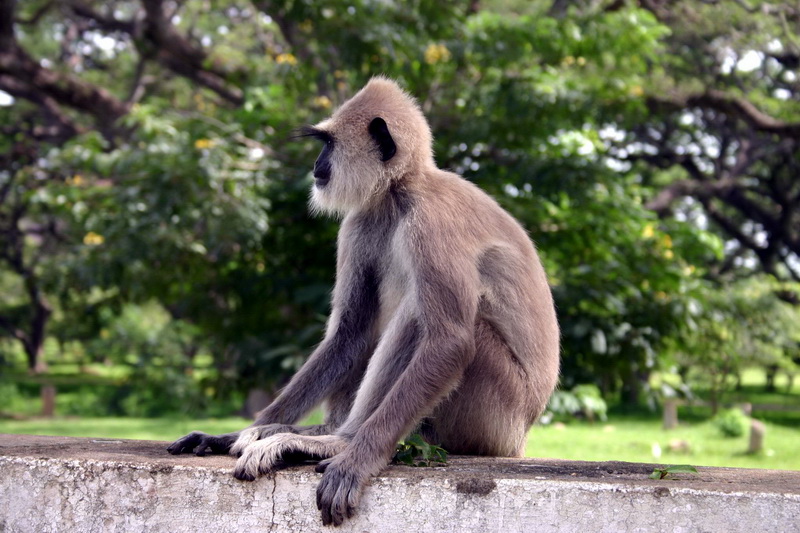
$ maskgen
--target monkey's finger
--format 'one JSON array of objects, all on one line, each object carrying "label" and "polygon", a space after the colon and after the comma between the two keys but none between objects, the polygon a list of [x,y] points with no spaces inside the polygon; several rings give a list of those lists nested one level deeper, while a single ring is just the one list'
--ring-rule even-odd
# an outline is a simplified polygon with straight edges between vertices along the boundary
[{"label": "monkey's finger", "polygon": [[329,497],[328,484],[327,480],[324,477],[317,488],[316,501],[318,510],[320,510],[323,523],[323,525],[328,525],[332,524],[331,507],[331,498]]},{"label": "monkey's finger", "polygon": [[346,510],[347,506],[341,497],[336,499],[340,501],[335,501],[332,505],[331,513],[333,525],[338,526],[344,522],[347,512]]},{"label": "monkey's finger", "polygon": [[224,446],[220,441],[222,440],[217,437],[208,437],[201,442],[211,454],[218,454],[225,453]]},{"label": "monkey's finger", "polygon": [[180,439],[179,439],[170,445],[167,450],[170,454],[177,455],[183,453],[191,453],[199,441],[199,436],[192,433]]},{"label": "monkey's finger", "polygon": [[317,508],[318,510],[322,510],[323,505],[322,504],[322,498],[324,479],[323,477],[323,481],[318,485],[316,495],[316,502]]},{"label": "monkey's finger", "polygon": [[333,522],[333,518],[332,518],[330,505],[326,505],[318,505],[321,514],[323,525],[331,525]]},{"label": "monkey's finger", "polygon": [[250,474],[242,467],[241,468],[237,465],[234,470],[233,475],[235,478],[244,481],[255,481],[256,477]]}]

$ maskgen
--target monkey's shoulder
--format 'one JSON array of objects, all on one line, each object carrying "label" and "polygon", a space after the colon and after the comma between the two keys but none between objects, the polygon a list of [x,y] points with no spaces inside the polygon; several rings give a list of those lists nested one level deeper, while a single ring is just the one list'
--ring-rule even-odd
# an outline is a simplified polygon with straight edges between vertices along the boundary
[{"label": "monkey's shoulder", "polygon": [[504,240],[512,235],[515,241],[525,234],[522,226],[487,193],[474,184],[457,174],[439,170],[431,175],[418,190],[411,194],[410,203],[414,206],[405,222],[411,232],[421,238],[454,238],[461,242],[472,240],[484,241],[497,239]]}]

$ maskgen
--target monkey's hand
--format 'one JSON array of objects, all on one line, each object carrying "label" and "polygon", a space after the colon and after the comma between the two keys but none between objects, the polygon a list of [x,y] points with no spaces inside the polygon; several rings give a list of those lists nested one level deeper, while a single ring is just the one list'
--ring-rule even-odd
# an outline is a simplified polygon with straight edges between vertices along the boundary
[{"label": "monkey's hand", "polygon": [[366,470],[363,465],[348,459],[345,453],[322,462],[316,467],[317,472],[324,472],[323,478],[317,488],[317,506],[321,513],[323,524],[338,526],[342,524],[344,520],[352,517],[365,487],[370,477],[370,472]]},{"label": "monkey's hand", "polygon": [[167,450],[170,454],[177,455],[183,453],[193,453],[198,456],[203,456],[208,453],[215,454],[227,454],[239,436],[239,432],[217,435],[210,435],[199,431],[195,431],[171,443]]},{"label": "monkey's hand", "polygon": [[234,469],[233,475],[238,479],[248,481],[254,481],[258,476],[269,474],[280,468],[310,460],[315,461],[332,457],[341,452],[347,446],[348,441],[341,437],[332,435],[312,436],[284,433],[280,433],[263,439],[255,441],[245,447]]}]

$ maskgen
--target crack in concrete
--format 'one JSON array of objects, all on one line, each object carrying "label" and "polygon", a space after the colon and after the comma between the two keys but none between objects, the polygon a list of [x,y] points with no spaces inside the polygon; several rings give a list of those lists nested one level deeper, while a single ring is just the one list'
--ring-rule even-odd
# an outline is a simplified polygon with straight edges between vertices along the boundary
[{"label": "crack in concrete", "polygon": [[272,489],[271,498],[272,508],[271,512],[269,532],[273,532],[277,525],[275,521],[275,512],[276,506],[275,497],[277,486],[277,477],[274,473],[271,477],[273,485]]}]

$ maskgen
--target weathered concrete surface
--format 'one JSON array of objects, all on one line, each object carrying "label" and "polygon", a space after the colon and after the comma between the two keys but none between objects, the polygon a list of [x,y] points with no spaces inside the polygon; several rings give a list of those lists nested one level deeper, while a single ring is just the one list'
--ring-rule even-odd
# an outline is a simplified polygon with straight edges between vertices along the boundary
[{"label": "weathered concrete surface", "polygon": [[[597,463],[531,459],[521,460],[453,457],[449,466],[442,468],[390,467],[366,491],[357,516],[337,530],[345,532],[546,532],[551,531],[576,532],[800,532],[800,472],[712,468],[700,468],[699,475],[659,481],[647,479],[654,465],[612,462]],[[228,457],[169,456],[162,442],[0,435],[0,532],[134,532],[335,531],[322,526],[315,505],[315,488],[321,476],[309,466],[296,467],[252,483],[237,481],[229,474],[235,459]]]}]

